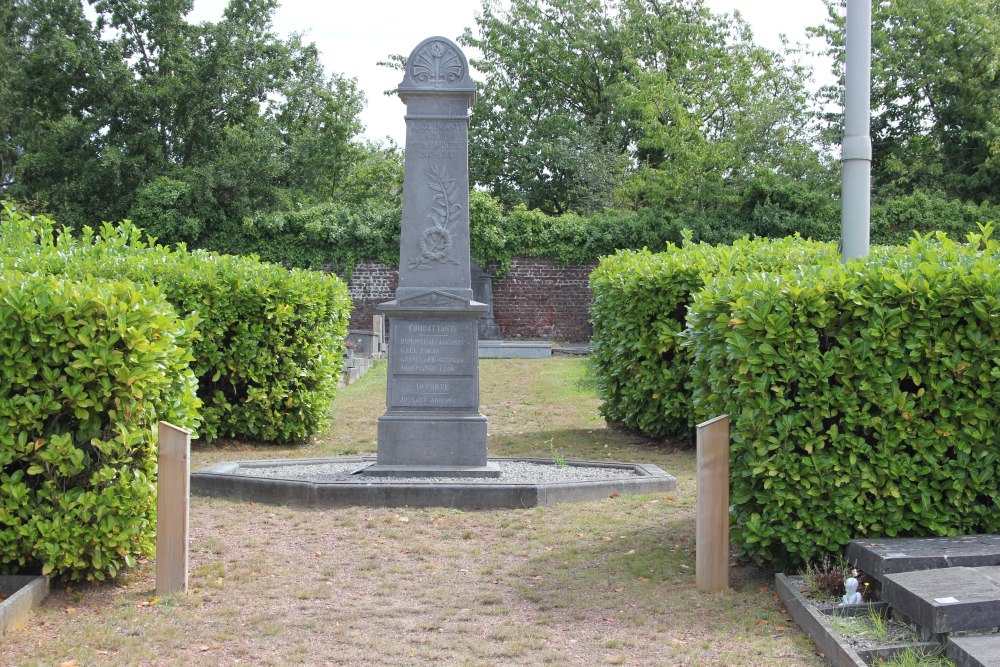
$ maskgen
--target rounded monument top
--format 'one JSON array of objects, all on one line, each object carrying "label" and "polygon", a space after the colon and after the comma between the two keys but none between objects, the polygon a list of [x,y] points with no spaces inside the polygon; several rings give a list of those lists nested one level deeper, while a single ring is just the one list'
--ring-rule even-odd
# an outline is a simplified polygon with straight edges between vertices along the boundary
[{"label": "rounded monument top", "polygon": [[424,40],[414,48],[407,59],[404,77],[399,86],[400,96],[405,98],[406,93],[415,92],[466,92],[475,94],[476,88],[470,76],[467,58],[456,43],[444,37],[434,36]]}]

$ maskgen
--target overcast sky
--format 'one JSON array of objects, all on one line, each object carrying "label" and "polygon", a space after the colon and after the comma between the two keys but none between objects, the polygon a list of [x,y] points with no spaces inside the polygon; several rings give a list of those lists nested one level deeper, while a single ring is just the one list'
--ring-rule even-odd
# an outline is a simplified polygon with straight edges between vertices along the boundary
[{"label": "overcast sky", "polygon": [[[279,34],[302,33],[320,49],[326,72],[337,72],[356,79],[367,98],[366,108],[361,117],[366,129],[363,135],[374,140],[391,137],[402,146],[405,133],[403,116],[405,108],[398,98],[384,96],[383,91],[395,87],[402,78],[400,72],[376,65],[393,53],[407,54],[427,36],[441,35],[454,40],[468,27],[475,27],[475,15],[481,6],[479,0],[439,0],[433,3],[417,3],[410,0],[371,0],[364,2],[297,0],[283,0],[274,17],[274,27]],[[779,35],[784,33],[793,45],[807,40],[805,28],[825,22],[826,10],[822,0],[706,0],[707,5],[717,13],[730,13],[738,9],[753,28],[758,44],[776,50],[780,44]],[[227,0],[195,0],[194,12],[188,17],[194,22],[220,19]],[[813,64],[818,78],[826,82],[830,79],[828,62],[820,61]]]}]

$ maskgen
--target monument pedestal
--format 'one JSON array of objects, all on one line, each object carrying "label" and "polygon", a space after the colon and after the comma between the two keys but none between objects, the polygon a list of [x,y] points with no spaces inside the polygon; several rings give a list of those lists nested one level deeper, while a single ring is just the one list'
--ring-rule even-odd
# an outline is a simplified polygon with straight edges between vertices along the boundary
[{"label": "monument pedestal", "polygon": [[441,290],[413,290],[405,296],[379,306],[379,311],[390,320],[389,371],[387,382],[387,411],[378,421],[378,450],[376,464],[363,469],[362,474],[410,476],[499,476],[499,469],[487,463],[487,418],[479,412],[478,348],[477,322],[487,310],[487,305]]}]

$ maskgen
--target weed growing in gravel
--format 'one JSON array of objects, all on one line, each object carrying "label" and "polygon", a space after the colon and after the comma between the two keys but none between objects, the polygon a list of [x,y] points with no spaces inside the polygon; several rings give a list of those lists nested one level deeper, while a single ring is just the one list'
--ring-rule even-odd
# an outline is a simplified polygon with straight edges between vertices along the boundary
[{"label": "weed growing in gravel", "polygon": [[567,466],[567,462],[566,458],[557,452],[554,446],[552,438],[549,441],[549,448],[551,455],[552,461],[555,466],[561,468]]},{"label": "weed growing in gravel", "polygon": [[940,649],[936,649],[932,651],[916,648],[908,648],[904,650],[896,653],[893,657],[888,660],[876,660],[875,665],[879,667],[955,667],[955,663],[943,656]]},{"label": "weed growing in gravel", "polygon": [[831,619],[831,625],[840,635],[849,635],[877,640],[884,640],[888,634],[887,620],[872,608],[867,616],[842,616],[834,615]]}]

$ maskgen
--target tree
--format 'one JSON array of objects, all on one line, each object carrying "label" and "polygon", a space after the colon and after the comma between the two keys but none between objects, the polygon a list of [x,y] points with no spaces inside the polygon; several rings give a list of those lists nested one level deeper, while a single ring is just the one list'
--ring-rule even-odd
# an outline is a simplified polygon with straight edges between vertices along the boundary
[{"label": "tree", "polygon": [[[996,0],[875,0],[873,7],[871,100],[872,104],[873,184],[877,198],[923,191],[937,191],[949,197],[980,203],[999,203],[1000,161],[1000,1]],[[844,2],[828,0],[829,22],[812,30],[826,39],[842,84],[826,92],[830,101],[839,101],[843,88],[844,36]],[[831,143],[839,143],[841,130],[839,114],[828,117]]]},{"label": "tree", "polygon": [[462,42],[480,49],[485,57],[473,63],[485,76],[481,101],[472,117],[472,178],[509,206],[520,202],[553,214],[569,210],[587,213],[614,203],[631,207],[655,206],[700,213],[745,205],[741,190],[756,179],[797,178],[828,170],[811,145],[813,138],[802,69],[789,64],[782,55],[754,46],[748,25],[739,18],[712,15],[702,0],[513,0],[506,11],[494,0],[484,0],[478,22],[480,38],[467,31]]},{"label": "tree", "polygon": [[484,0],[477,21],[481,38],[466,30],[461,42],[479,49],[484,56],[472,63],[486,77],[470,127],[470,179],[487,188],[507,206],[520,203],[551,213],[599,208],[610,202],[624,172],[622,159],[630,140],[618,100],[622,62],[619,30],[610,8],[598,0],[514,0],[506,10],[495,0]]},{"label": "tree", "polygon": [[260,213],[358,194],[352,171],[358,164],[369,170],[380,152],[356,142],[364,99],[353,80],[324,73],[316,48],[294,35],[284,40],[275,35],[270,24],[277,0],[230,0],[221,20],[193,25],[186,20],[193,0],[91,0],[96,19],[87,19],[80,0],[7,0],[0,18],[7,30],[2,41],[5,75],[0,94],[0,131],[7,140],[0,156],[5,186],[11,196],[38,201],[73,226],[129,217],[166,240],[197,244],[222,229],[232,232],[244,220]]},{"label": "tree", "polygon": [[731,205],[741,199],[740,191],[758,178],[799,178],[817,170],[818,157],[810,145],[812,138],[809,124],[808,97],[803,84],[806,74],[801,68],[788,66],[781,55],[754,45],[749,26],[738,17],[715,17],[701,2],[658,3],[645,0],[627,0],[623,6],[623,23],[631,38],[625,42],[636,45],[631,54],[633,75],[623,100],[636,114],[638,157],[639,167],[628,188],[637,200],[673,207],[680,205],[696,210]]}]

